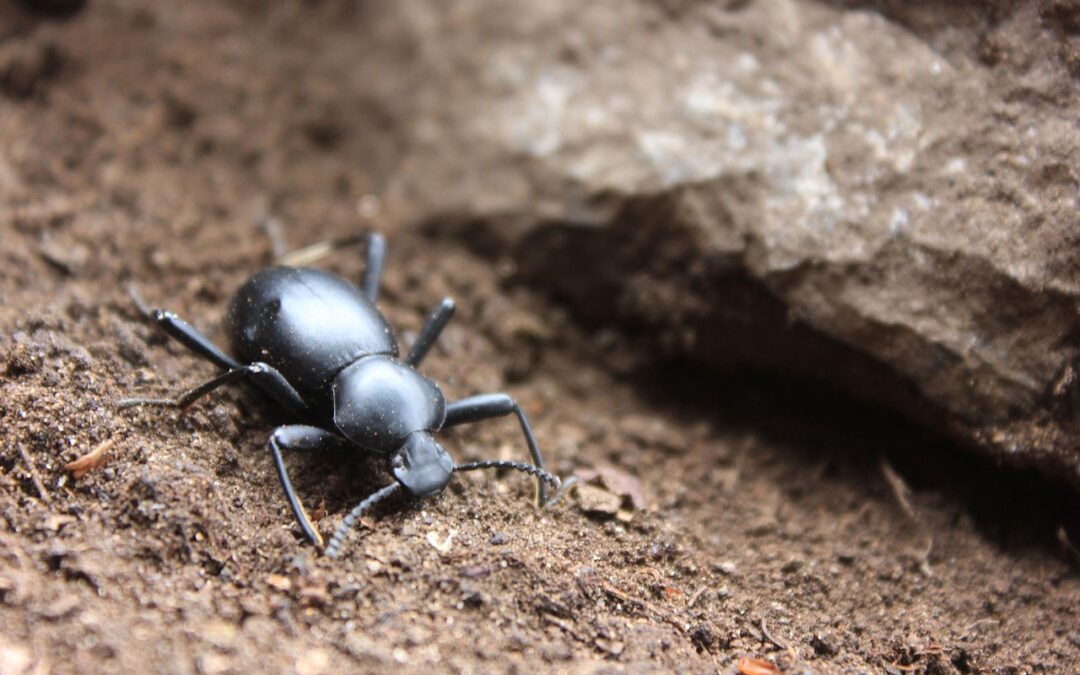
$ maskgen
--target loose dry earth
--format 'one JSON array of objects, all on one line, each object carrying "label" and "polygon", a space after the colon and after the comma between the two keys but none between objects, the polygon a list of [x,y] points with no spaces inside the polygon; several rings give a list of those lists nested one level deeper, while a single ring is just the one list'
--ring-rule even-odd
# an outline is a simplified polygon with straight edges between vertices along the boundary
[{"label": "loose dry earth", "polygon": [[[41,23],[6,3],[0,9],[0,672],[332,672],[423,666],[434,671],[733,671],[741,655],[773,660],[784,672],[1065,672],[1080,669],[1080,558],[1074,493],[1027,475],[1001,471],[895,419],[816,384],[753,373],[705,373],[675,364],[648,367],[617,333],[591,334],[514,281],[512,265],[475,258],[459,240],[418,235],[380,195],[393,181],[394,144],[350,133],[352,117],[377,118],[379,110],[353,107],[339,64],[363,59],[363,46],[348,38],[368,7],[345,2],[182,2],[99,0],[67,24]],[[376,221],[392,243],[382,307],[407,345],[428,309],[445,293],[458,299],[459,313],[424,367],[450,397],[508,389],[527,409],[552,468],[562,475],[602,473],[589,489],[544,512],[531,508],[529,483],[521,475],[469,475],[423,503],[393,502],[365,521],[338,562],[325,559],[298,536],[263,444],[281,414],[253,391],[236,387],[180,413],[116,408],[120,396],[173,394],[210,376],[214,370],[146,325],[123,289],[133,283],[148,302],[185,315],[223,344],[220,321],[231,291],[271,257],[269,243],[255,223],[268,216],[280,219],[293,246],[351,233]],[[389,480],[378,463],[344,453],[291,457],[295,481],[326,533],[358,499]],[[444,435],[457,460],[526,457],[516,425],[504,420]],[[77,481],[62,466],[106,442],[104,465]],[[362,273],[360,253],[346,250],[320,263],[355,280]]]}]

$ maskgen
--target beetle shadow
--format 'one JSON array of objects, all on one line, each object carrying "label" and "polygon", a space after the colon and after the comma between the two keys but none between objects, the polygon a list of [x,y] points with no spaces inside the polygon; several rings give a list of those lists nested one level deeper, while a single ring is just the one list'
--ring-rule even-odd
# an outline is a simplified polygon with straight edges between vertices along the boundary
[{"label": "beetle shadow", "polygon": [[708,371],[695,364],[671,363],[641,369],[630,377],[641,399],[680,424],[690,425],[706,420],[714,431],[756,434],[794,466],[803,466],[809,476],[824,463],[831,474],[872,498],[887,494],[889,488],[881,467],[884,458],[915,493],[968,514],[981,534],[1005,550],[1020,552],[1029,548],[1061,555],[1064,545],[1060,539],[1062,528],[1071,542],[1080,541],[1080,495],[1067,484],[1029,468],[1004,466],[892,411],[858,399],[828,383],[805,377],[788,377],[754,370]]}]

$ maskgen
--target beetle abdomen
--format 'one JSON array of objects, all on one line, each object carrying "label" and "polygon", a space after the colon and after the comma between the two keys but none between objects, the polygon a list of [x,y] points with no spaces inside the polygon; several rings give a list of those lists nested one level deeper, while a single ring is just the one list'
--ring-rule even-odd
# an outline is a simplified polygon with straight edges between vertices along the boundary
[{"label": "beetle abdomen", "polygon": [[264,362],[279,370],[310,404],[328,396],[330,382],[339,371],[359,358],[375,354],[398,355],[398,348],[388,322],[356,286],[333,274],[310,268],[273,267],[258,273],[248,280],[234,296],[227,313],[227,326],[234,356],[243,363]]}]

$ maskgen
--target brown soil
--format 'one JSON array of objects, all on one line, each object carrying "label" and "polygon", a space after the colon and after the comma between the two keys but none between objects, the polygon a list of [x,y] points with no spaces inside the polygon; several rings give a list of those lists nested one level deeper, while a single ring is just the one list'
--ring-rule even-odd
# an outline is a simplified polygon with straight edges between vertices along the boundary
[{"label": "brown soil", "polygon": [[[460,311],[424,367],[451,398],[506,388],[529,412],[550,464],[560,475],[607,467],[609,485],[638,480],[648,508],[612,510],[609,492],[596,487],[546,511],[535,511],[523,476],[484,474],[457,479],[444,495],[420,503],[394,502],[365,521],[338,562],[324,558],[298,536],[263,444],[281,414],[252,391],[235,387],[182,413],[116,409],[119,396],[173,394],[212,375],[212,367],[169,342],[142,319],[123,290],[130,281],[151,304],[179,312],[223,343],[219,322],[231,291],[270,257],[267,239],[252,223],[267,216],[280,218],[293,245],[354,233],[375,194],[392,181],[393,142],[353,132],[355,119],[392,130],[393,120],[360,104],[354,72],[377,73],[354,36],[365,12],[346,2],[181,2],[99,0],[67,24],[42,23],[0,1],[0,200],[0,672],[335,672],[423,666],[436,671],[733,671],[742,655],[772,660],[786,672],[1065,672],[1080,669],[1079,560],[1074,494],[1017,473],[1002,473],[903,423],[817,385],[753,373],[700,373],[673,363],[647,369],[617,334],[584,332],[555,307],[509,282],[512,269],[473,257],[459,240],[419,236],[384,203],[378,217],[392,244],[382,307],[407,342],[438,297],[454,295]],[[352,504],[388,480],[379,465],[344,454],[291,457],[295,481],[326,533]],[[509,420],[445,434],[457,459],[526,458],[520,434]],[[75,481],[62,466],[104,443],[111,443],[104,465]],[[361,255],[342,251],[322,264],[351,278],[361,275]]]}]

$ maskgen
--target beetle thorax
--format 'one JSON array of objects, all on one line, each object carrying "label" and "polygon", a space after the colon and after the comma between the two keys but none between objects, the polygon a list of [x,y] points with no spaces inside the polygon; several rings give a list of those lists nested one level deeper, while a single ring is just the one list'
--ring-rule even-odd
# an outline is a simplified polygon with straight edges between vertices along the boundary
[{"label": "beetle thorax", "polygon": [[389,453],[400,447],[409,435],[417,431],[433,432],[441,428],[445,417],[445,400],[437,385],[410,367],[390,357],[377,355],[360,359],[340,372],[332,383],[334,412],[333,423],[342,434],[361,447],[380,453]]}]

